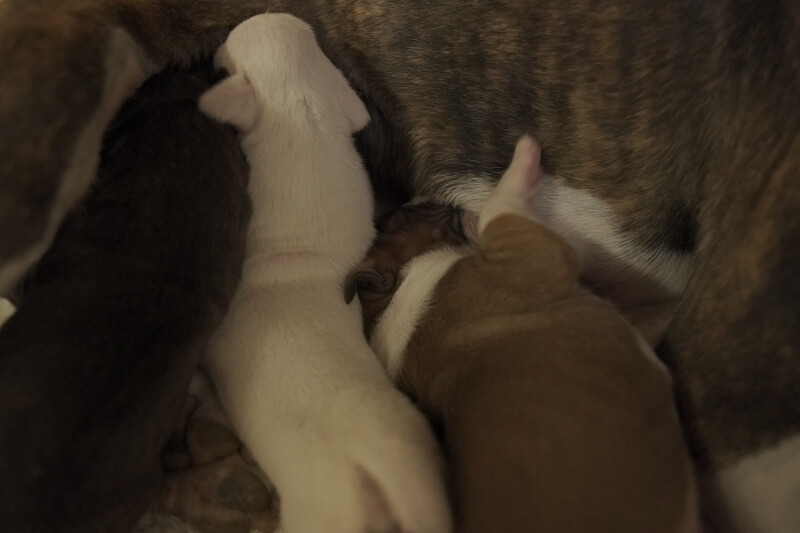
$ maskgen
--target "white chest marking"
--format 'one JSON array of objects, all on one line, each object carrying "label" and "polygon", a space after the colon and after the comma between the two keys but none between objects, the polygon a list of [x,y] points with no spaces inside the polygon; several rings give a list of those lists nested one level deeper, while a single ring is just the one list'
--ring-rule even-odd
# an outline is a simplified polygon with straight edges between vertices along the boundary
[{"label": "white chest marking", "polygon": [[409,341],[418,324],[425,316],[429,308],[434,289],[440,280],[458,259],[466,255],[467,251],[453,248],[445,248],[416,257],[405,266],[400,275],[403,280],[388,306],[381,316],[371,340],[371,346],[387,369],[388,374],[392,380],[396,379],[403,364],[403,357]]}]

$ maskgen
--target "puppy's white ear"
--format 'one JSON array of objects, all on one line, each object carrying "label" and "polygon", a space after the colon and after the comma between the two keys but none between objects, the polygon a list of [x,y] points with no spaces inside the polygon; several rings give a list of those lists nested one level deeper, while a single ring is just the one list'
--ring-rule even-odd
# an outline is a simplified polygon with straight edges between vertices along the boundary
[{"label": "puppy's white ear", "polygon": [[369,114],[364,104],[355,92],[350,86],[346,79],[341,74],[340,100],[340,104],[348,119],[352,132],[356,132],[366,127],[370,120]]},{"label": "puppy's white ear", "polygon": [[200,97],[199,104],[200,110],[210,117],[224,123],[230,124],[242,131],[249,131],[255,124],[259,112],[254,90],[248,79],[241,73],[231,75],[213,86]]}]

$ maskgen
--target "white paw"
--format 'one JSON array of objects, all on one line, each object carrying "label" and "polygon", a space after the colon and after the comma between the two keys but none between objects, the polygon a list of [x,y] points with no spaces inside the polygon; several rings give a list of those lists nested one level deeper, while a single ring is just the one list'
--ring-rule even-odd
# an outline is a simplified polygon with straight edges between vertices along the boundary
[{"label": "white paw", "polygon": [[443,480],[443,469],[437,445],[427,423],[405,398],[399,395],[377,400],[384,405],[376,409],[376,398],[359,394],[346,401],[337,401],[329,412],[331,416],[317,424],[307,424],[285,445],[293,449],[284,448],[288,461],[280,482],[270,473],[277,486],[281,503],[281,532],[286,533],[444,533],[452,530],[450,512]]}]

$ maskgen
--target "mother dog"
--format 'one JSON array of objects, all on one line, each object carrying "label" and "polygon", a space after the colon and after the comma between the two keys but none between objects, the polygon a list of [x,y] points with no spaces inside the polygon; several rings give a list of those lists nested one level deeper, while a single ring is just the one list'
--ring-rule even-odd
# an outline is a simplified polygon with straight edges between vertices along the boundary
[{"label": "mother dog", "polygon": [[[476,209],[487,196],[522,132],[531,132],[543,145],[544,168],[552,176],[539,215],[574,245],[583,257],[585,281],[653,328],[655,339],[662,311],[678,300],[661,352],[677,374],[678,396],[691,445],[708,479],[709,495],[719,502],[719,520],[733,519],[743,531],[772,531],[795,519],[800,462],[800,211],[800,4],[798,0],[704,2],[699,0],[439,0],[253,0],[71,1],[51,5],[20,0],[0,0],[0,48],[5,64],[0,89],[0,285],[10,286],[41,253],[62,213],[82,196],[92,176],[93,139],[108,113],[137,82],[166,63],[200,54],[219,43],[227,28],[259,10],[288,11],[312,23],[325,51],[363,95],[373,119],[359,142],[376,184],[394,184],[410,195],[428,195]],[[82,53],[64,56],[71,47]],[[75,105],[61,105],[66,95]]]}]

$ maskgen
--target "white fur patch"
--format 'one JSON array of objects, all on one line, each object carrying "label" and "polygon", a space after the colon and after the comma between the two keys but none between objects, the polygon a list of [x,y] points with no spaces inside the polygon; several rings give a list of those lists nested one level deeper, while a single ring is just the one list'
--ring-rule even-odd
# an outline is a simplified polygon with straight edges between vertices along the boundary
[{"label": "white fur patch", "polygon": [[16,309],[14,305],[8,300],[0,297],[0,327],[15,313]]},{"label": "white fur patch", "polygon": [[601,256],[606,254],[618,260],[635,271],[657,281],[672,294],[677,294],[683,291],[688,281],[691,265],[691,257],[687,254],[668,253],[664,251],[647,250],[623,238],[617,230],[616,217],[607,204],[587,191],[568,187],[561,182],[546,178],[542,183],[536,207],[536,213],[557,232],[563,235],[575,247],[582,259],[587,260],[586,269],[593,268],[592,255],[601,261]]},{"label": "white fur patch", "polygon": [[386,309],[381,316],[371,340],[371,344],[376,353],[386,367],[390,377],[395,381],[402,366],[406,348],[417,326],[427,313],[434,290],[440,280],[457,260],[468,254],[467,249],[443,248],[414,258],[404,267],[400,274],[403,280]]},{"label": "white fur patch", "polygon": [[788,438],[775,447],[757,455],[746,458],[734,465],[720,471],[717,476],[720,491],[726,506],[726,511],[737,533],[787,533],[800,531],[800,435]]},{"label": "white fur patch", "polygon": [[[537,196],[534,214],[546,225],[567,241],[577,252],[581,261],[582,272],[598,272],[613,276],[625,268],[645,277],[656,281],[671,294],[676,295],[682,292],[688,281],[691,267],[691,256],[662,250],[648,250],[623,238],[617,229],[616,217],[608,205],[585,190],[569,187],[562,181],[545,175],[540,185]],[[476,213],[480,213],[493,188],[488,178],[480,175],[465,175],[459,177],[461,186],[444,190],[439,196],[441,200],[455,204]]]}]

